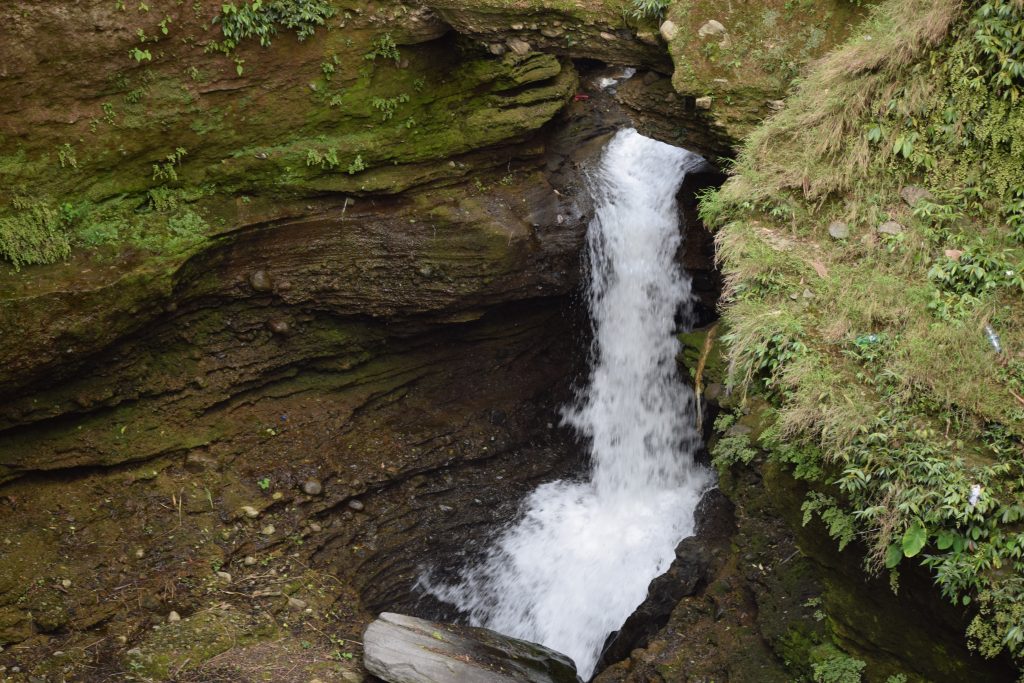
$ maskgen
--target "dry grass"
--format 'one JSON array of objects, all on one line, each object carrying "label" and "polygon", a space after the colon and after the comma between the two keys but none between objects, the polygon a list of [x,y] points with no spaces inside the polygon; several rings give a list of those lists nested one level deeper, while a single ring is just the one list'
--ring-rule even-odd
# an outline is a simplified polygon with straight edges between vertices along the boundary
[{"label": "dry grass", "polygon": [[[860,128],[871,110],[888,102],[898,90],[906,89],[911,93],[903,102],[922,104],[927,101],[935,84],[923,76],[911,74],[911,67],[929,50],[946,38],[951,26],[962,10],[962,3],[951,0],[909,0],[905,3],[880,5],[857,37],[824,58],[801,84],[785,109],[755,132],[741,157],[738,168],[756,176],[756,195],[765,196],[787,189],[798,190],[809,200],[850,189],[854,181],[862,178],[872,158],[872,151]],[[748,189],[741,186],[727,190],[732,197]]]}]

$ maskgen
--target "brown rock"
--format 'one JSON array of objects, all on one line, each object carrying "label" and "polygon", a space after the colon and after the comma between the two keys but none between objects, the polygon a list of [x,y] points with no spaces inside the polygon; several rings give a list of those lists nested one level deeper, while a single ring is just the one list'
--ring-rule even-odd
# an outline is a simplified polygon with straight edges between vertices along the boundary
[{"label": "brown rock", "polygon": [[261,269],[253,272],[249,277],[249,282],[252,289],[258,292],[268,292],[272,290],[273,284],[269,275],[266,271]]}]

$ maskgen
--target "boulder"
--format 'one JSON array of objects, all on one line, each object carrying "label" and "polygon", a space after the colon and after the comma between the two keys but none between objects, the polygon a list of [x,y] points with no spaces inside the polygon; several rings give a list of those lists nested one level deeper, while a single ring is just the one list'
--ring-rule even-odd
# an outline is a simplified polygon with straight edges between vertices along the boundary
[{"label": "boulder", "polygon": [[932,195],[927,189],[916,186],[905,186],[899,191],[899,195],[908,206],[913,207],[921,200],[932,200]]},{"label": "boulder", "polygon": [[701,38],[709,36],[721,35],[726,33],[726,28],[721,22],[712,19],[704,23],[698,30],[698,34]]},{"label": "boulder", "polygon": [[672,20],[666,20],[659,26],[659,32],[664,40],[667,42],[671,42],[678,33],[679,30],[677,25]]},{"label": "boulder", "polygon": [[540,645],[505,636],[486,629],[446,624],[395,613],[383,613],[366,628],[363,639],[365,668],[371,673],[389,683],[511,683],[580,683],[574,665],[568,657]]},{"label": "boulder", "polygon": [[828,233],[833,239],[840,240],[846,239],[849,237],[850,233],[847,223],[840,221],[834,221],[828,227]]},{"label": "boulder", "polygon": [[517,55],[525,55],[532,51],[532,47],[529,42],[523,40],[518,38],[509,38],[506,42],[509,48]]},{"label": "boulder", "polygon": [[877,228],[877,232],[881,234],[893,235],[897,235],[903,232],[904,228],[900,223],[891,220],[882,223]]}]

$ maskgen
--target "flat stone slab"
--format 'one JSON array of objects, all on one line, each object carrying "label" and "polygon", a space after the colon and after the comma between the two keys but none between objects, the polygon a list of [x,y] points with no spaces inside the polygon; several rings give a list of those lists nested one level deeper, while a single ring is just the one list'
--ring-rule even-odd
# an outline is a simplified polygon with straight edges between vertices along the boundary
[{"label": "flat stone slab", "polygon": [[366,628],[363,639],[365,668],[371,673],[389,683],[580,683],[574,664],[567,656],[540,645],[502,635],[491,630],[436,622],[394,613],[383,613]]}]

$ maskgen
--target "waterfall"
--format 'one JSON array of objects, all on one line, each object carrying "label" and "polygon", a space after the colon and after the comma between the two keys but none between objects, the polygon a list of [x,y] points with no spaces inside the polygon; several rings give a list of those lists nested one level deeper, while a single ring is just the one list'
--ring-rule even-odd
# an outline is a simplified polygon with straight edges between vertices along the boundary
[{"label": "waterfall", "polygon": [[471,623],[550,647],[571,656],[584,680],[590,678],[604,642],[645,598],[648,582],[669,568],[678,542],[693,532],[693,512],[710,475],[691,461],[700,439],[696,431],[694,395],[678,376],[675,359],[680,347],[673,334],[676,316],[681,310],[686,323],[691,310],[690,280],[674,260],[680,241],[676,195],[686,171],[702,162],[695,154],[643,137],[633,129],[620,131],[608,144],[592,183],[596,212],[587,232],[590,267],[589,306],[594,332],[592,367],[588,383],[574,404],[563,410],[563,422],[575,428],[590,443],[591,476],[583,481],[558,481],[540,486],[525,500],[523,517],[499,536],[480,564],[464,569],[455,584],[439,584],[424,576],[421,587],[469,615]]}]

